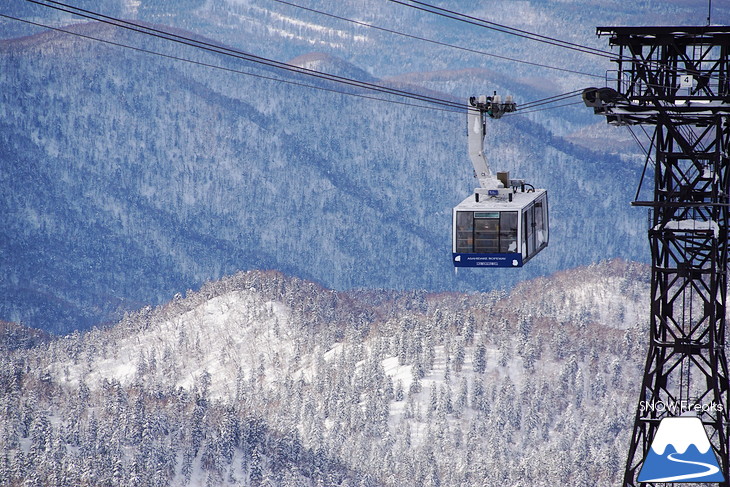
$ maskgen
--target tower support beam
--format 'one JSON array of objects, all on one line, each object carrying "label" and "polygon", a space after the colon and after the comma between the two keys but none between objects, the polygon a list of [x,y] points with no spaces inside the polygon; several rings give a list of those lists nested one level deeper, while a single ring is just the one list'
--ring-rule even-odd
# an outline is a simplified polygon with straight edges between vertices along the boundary
[{"label": "tower support beam", "polygon": [[624,487],[654,484],[637,481],[662,418],[695,413],[702,422],[724,479],[716,485],[730,487],[729,430],[730,389],[725,347],[727,296],[728,237],[730,211],[730,129],[727,124],[730,117],[730,27],[702,27],[600,27],[597,34],[610,36],[610,43],[619,48],[614,88],[589,89],[584,92],[585,103],[614,124],[641,124],[654,126],[654,196],[652,202],[634,202],[650,208],[651,214],[648,236],[652,255],[650,319],[648,349],[623,482]]}]

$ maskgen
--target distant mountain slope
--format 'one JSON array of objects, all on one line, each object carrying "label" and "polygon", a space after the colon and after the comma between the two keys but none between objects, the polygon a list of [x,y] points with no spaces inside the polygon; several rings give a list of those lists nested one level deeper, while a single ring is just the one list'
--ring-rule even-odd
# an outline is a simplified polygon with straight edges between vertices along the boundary
[{"label": "distant mountain slope", "polygon": [[515,286],[511,293],[512,299],[520,301],[522,307],[532,307],[548,314],[562,323],[598,323],[617,328],[630,328],[638,324],[646,323],[648,319],[650,276],[650,270],[648,265],[616,259],[566,271],[562,271],[551,276],[523,282]]},{"label": "distant mountain slope", "polygon": [[[302,83],[332,89],[318,81],[239,64],[91,23],[70,27],[75,32],[195,61],[248,72],[249,76],[155,56],[53,31],[0,44],[0,124],[2,269],[0,317],[61,333],[118,318],[122,311],[165,301],[176,293],[240,269],[276,269],[339,289],[360,287],[439,290],[494,289],[531,277],[615,256],[638,259],[644,254],[642,216],[627,206],[640,168],[571,144],[524,117],[508,117],[489,125],[489,155],[495,164],[550,190],[551,245],[524,270],[453,273],[450,262],[450,209],[473,189],[472,169],[466,158],[463,115],[408,107],[303,87]],[[483,77],[484,87],[499,84]]]},{"label": "distant mountain slope", "polygon": [[[619,478],[640,380],[645,328],[585,319],[570,321],[551,304],[571,295],[577,308],[591,307],[593,297],[580,293],[587,274],[604,305],[634,307],[647,299],[646,275],[638,265],[615,260],[525,284],[513,293],[437,294],[383,291],[339,292],[273,272],[245,272],[216,281],[160,307],[140,310],[109,329],[71,335],[31,350],[14,352],[9,361],[0,361],[0,403],[8,413],[0,416],[0,438],[7,447],[0,463],[0,483],[22,482],[34,471],[35,479],[73,482],[87,477],[141,485],[260,485],[266,478],[274,486],[357,485],[384,486],[583,485],[615,483]],[[525,301],[530,288],[541,300]],[[21,460],[33,468],[15,469]]]}]

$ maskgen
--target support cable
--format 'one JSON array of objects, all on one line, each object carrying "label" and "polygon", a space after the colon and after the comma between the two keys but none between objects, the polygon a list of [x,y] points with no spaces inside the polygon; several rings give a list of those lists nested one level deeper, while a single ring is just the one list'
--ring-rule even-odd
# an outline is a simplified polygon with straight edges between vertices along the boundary
[{"label": "support cable", "polygon": [[62,33],[94,41],[143,53],[214,69],[257,78],[265,80],[279,82],[296,86],[315,89],[322,91],[389,103],[418,108],[455,113],[463,112],[463,110],[436,107],[383,98],[364,94],[338,90],[330,88],[264,75],[194,60],[178,56],[163,53],[118,42],[100,38],[45,24],[15,17],[0,13],[0,17],[21,22]]},{"label": "support cable", "polygon": [[520,63],[542,68],[556,70],[589,77],[604,78],[604,76],[595,74],[548,65],[499,55],[476,49],[469,48],[406,33],[378,26],[368,23],[340,16],[312,8],[307,7],[283,0],[272,0],[272,1],[314,13],[368,28],[412,39],[476,54],[492,57],[503,60]]},{"label": "support cable", "polygon": [[279,69],[316,78],[374,91],[403,97],[434,104],[460,111],[464,110],[463,104],[455,101],[416,93],[357,80],[300,67],[266,58],[216,44],[199,40],[129,21],[119,19],[51,0],[26,0],[27,2],[43,6],[132,31],[196,48]]},{"label": "support cable", "polygon": [[560,47],[598,56],[607,57],[612,59],[616,57],[612,52],[581,45],[511,27],[482,19],[451,10],[414,0],[405,1],[397,0],[386,0],[391,2],[419,10],[473,25],[524,38]]},{"label": "support cable", "polygon": [[519,106],[517,111],[522,110],[527,110],[539,106],[571,98],[583,92],[583,89],[579,89],[567,93],[556,95],[540,100],[524,103]]},{"label": "support cable", "polygon": [[[645,148],[637,136],[632,129],[630,125],[627,125],[629,131],[636,142],[645,154],[646,156],[645,162],[635,196],[634,201],[638,201],[641,190],[646,173],[649,162],[653,166],[655,166],[655,163],[651,157],[651,151],[653,150],[656,134],[656,130],[650,140],[650,145],[648,150]],[[647,137],[648,139],[649,137],[643,125],[642,124],[642,129]]]},{"label": "support cable", "polygon": [[[284,63],[220,45],[202,41],[138,23],[120,19],[52,0],[24,0],[28,2],[120,28],[218,54],[224,55],[274,68],[346,85],[391,95],[403,97],[437,105],[444,111],[463,112],[465,108],[461,102],[416,93],[321,72]],[[529,108],[562,100],[581,91],[576,91],[526,103],[524,107]],[[144,49],[116,43],[116,45],[166,57],[216,68],[216,66],[175,56],[167,55]],[[312,85],[263,76],[218,66],[218,68],[262,78],[280,81],[310,87],[316,87]],[[392,101],[384,99],[353,93],[351,95],[383,101]],[[350,93],[337,90],[317,87],[324,90],[345,94]],[[109,43],[113,42],[87,36],[87,38]],[[32,22],[3,15],[7,18],[32,23]],[[62,30],[37,23],[36,25],[57,30]],[[431,108],[408,103],[408,106]],[[78,35],[71,31],[63,31],[73,35]],[[565,105],[560,105],[552,108],[558,108]]]},{"label": "support cable", "polygon": [[[387,1],[454,20],[535,41],[592,55],[608,58],[614,61],[636,61],[632,58],[618,55],[613,52],[574,43],[501,24],[416,0],[385,0]],[[694,70],[688,68],[684,69],[670,66],[654,61],[644,62],[648,66],[661,67],[668,72],[693,74]]]}]

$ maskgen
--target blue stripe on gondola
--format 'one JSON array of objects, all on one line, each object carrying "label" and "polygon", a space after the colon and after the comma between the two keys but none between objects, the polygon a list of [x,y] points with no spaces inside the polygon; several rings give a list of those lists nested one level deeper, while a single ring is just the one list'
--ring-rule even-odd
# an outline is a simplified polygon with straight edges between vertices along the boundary
[{"label": "blue stripe on gondola", "polygon": [[455,267],[521,267],[523,263],[522,253],[490,253],[486,254],[478,253],[452,253],[452,260]]}]

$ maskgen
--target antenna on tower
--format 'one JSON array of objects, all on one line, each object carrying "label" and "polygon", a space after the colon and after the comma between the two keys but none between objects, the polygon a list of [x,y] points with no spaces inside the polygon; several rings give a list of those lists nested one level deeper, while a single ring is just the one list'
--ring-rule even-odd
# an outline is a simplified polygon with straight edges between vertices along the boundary
[{"label": "antenna on tower", "polygon": [[707,26],[710,26],[711,24],[711,14],[712,4],[712,0],[708,0],[708,11],[707,22]]}]

